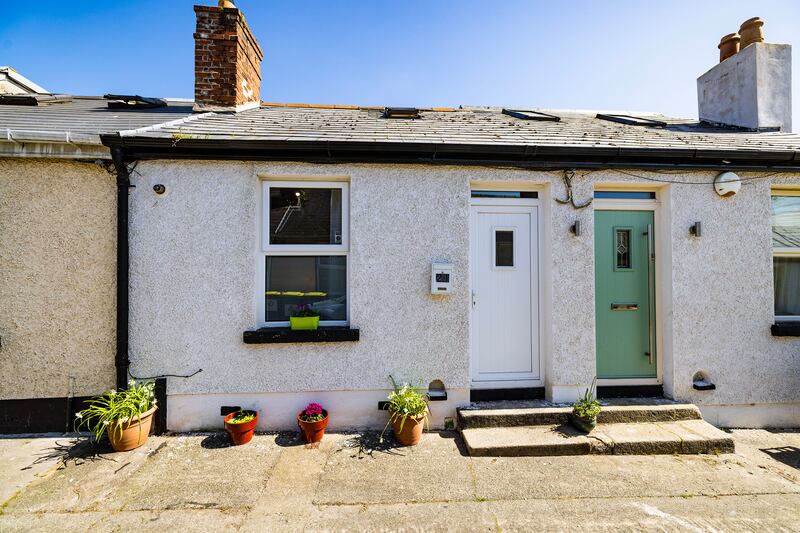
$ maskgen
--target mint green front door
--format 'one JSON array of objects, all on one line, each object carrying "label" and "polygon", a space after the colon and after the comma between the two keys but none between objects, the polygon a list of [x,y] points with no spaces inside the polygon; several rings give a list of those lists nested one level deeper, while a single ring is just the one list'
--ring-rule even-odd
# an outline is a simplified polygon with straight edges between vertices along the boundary
[{"label": "mint green front door", "polygon": [[649,211],[595,210],[596,351],[597,377],[601,379],[642,378],[657,378],[657,355],[655,351],[655,319],[654,282],[655,271],[654,244],[654,213]]}]

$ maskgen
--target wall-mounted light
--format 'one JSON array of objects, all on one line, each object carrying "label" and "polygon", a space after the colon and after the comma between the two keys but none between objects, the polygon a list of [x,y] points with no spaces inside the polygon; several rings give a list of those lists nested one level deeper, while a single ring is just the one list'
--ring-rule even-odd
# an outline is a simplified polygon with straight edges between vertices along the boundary
[{"label": "wall-mounted light", "polygon": [[702,226],[700,221],[696,221],[691,227],[690,225],[689,231],[690,235],[694,236],[695,237],[701,237],[702,235]]},{"label": "wall-mounted light", "polygon": [[570,227],[570,230],[576,237],[581,235],[581,229],[580,220],[575,220],[574,224]]},{"label": "wall-mounted light", "polygon": [[165,193],[166,191],[166,187],[162,184],[157,184],[153,186],[153,189],[156,194],[161,195]]}]

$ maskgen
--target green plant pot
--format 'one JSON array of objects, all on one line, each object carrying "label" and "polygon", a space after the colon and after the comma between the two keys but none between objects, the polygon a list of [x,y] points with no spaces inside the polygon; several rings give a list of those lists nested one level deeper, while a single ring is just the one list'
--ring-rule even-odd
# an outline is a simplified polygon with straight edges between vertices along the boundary
[{"label": "green plant pot", "polygon": [[570,415],[570,420],[573,426],[580,431],[585,433],[589,433],[596,428],[597,424],[597,418],[587,420],[578,417],[574,415]]},{"label": "green plant pot", "polygon": [[315,316],[311,317],[290,317],[290,326],[292,330],[314,330],[318,329],[319,323],[319,316]]}]

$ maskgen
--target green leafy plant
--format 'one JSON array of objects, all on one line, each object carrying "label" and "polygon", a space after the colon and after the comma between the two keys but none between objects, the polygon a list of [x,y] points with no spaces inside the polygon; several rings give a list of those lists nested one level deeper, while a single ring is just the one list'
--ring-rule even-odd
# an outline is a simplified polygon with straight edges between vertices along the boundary
[{"label": "green leafy plant", "polygon": [[380,437],[380,442],[383,442],[383,437],[386,430],[393,421],[400,420],[400,431],[408,418],[417,419],[422,418],[425,425],[429,427],[428,408],[429,396],[423,392],[421,386],[416,388],[407,383],[403,383],[400,387],[391,375],[389,377],[393,390],[388,396],[388,402],[389,420],[383,430]]},{"label": "green leafy plant", "polygon": [[573,415],[584,420],[594,420],[599,414],[602,408],[599,402],[595,399],[594,394],[596,380],[596,376],[590,386],[578,399],[573,405]]},{"label": "green leafy plant", "polygon": [[100,440],[105,432],[109,430],[117,432],[120,436],[128,422],[137,419],[141,422],[141,414],[156,406],[153,382],[142,382],[137,384],[134,380],[129,380],[127,389],[116,390],[112,389],[88,401],[89,406],[76,414],[75,431],[85,429],[93,433],[96,440]]},{"label": "green leafy plant", "polygon": [[233,424],[240,424],[248,422],[254,420],[256,415],[254,411],[246,410],[241,410],[236,412],[236,414],[227,422]]}]

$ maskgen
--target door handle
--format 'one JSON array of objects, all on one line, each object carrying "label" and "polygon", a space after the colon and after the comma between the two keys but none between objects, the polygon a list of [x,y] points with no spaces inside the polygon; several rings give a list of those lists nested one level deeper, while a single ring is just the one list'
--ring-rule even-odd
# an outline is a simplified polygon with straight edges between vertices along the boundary
[{"label": "door handle", "polygon": [[627,311],[638,310],[639,308],[638,304],[628,303],[611,303],[611,310],[616,311]]},{"label": "door handle", "polygon": [[472,298],[472,307],[474,308],[476,306],[477,300],[476,292],[474,291],[473,290],[471,294]]},{"label": "door handle", "polygon": [[653,318],[654,314],[653,310],[654,282],[653,262],[654,262],[653,227],[652,224],[648,224],[647,229],[647,265],[648,287],[648,350],[645,354],[649,359],[649,364],[653,365],[653,354],[654,350],[653,341]]}]

